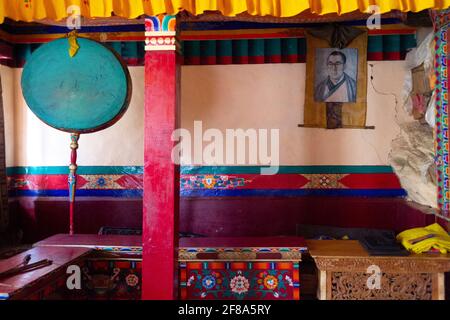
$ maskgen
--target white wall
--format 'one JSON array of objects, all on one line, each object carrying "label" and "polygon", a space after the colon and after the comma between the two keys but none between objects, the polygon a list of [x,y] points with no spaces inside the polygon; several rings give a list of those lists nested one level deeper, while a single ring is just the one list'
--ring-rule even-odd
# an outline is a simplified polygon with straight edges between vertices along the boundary
[{"label": "white wall", "polygon": [[8,167],[13,166],[15,162],[14,156],[15,142],[14,144],[15,128],[15,119],[14,115],[15,109],[14,102],[15,88],[14,73],[14,69],[0,65],[0,74],[2,86],[3,110],[4,114],[5,130],[5,136],[6,166]]},{"label": "white wall", "polygon": [[[297,128],[298,124],[303,122],[303,113],[305,82],[305,64],[266,64],[254,65],[183,66],[182,71],[182,127],[192,129],[194,120],[203,120],[203,129],[212,128],[224,129],[243,128],[280,128],[280,165],[387,165],[391,141],[400,131],[395,121],[396,106],[394,96],[376,93],[369,82],[368,89],[368,108],[367,125],[375,125],[375,130],[340,129],[336,130]],[[70,134],[57,131],[40,122],[27,107],[23,99],[20,88],[21,69],[12,69],[1,67],[4,103],[6,118],[7,166],[51,166],[68,165],[70,157]],[[78,161],[79,165],[129,165],[138,166],[143,164],[144,67],[129,67],[133,83],[133,95],[129,109],[121,120],[112,127],[97,133],[81,135]],[[392,62],[374,62],[374,83],[377,90],[384,93],[394,93],[400,99],[404,74],[404,63],[400,61]],[[15,107],[12,101],[15,91]],[[398,111],[402,110],[401,106],[397,106]]]},{"label": "white wall", "polygon": [[[194,120],[203,120],[203,128],[220,128],[223,132],[227,128],[280,128],[280,164],[285,165],[387,165],[391,141],[400,131],[395,121],[396,105],[394,96],[376,93],[369,82],[368,89],[368,102],[367,125],[374,125],[376,130],[343,129],[331,130],[312,128],[298,128],[298,124],[303,122],[306,64],[263,64],[265,65],[197,66],[187,66],[182,69],[182,126],[192,130]],[[403,62],[375,62],[373,71],[375,88],[382,93],[394,93],[400,99],[405,71]],[[398,110],[403,111],[399,105]]]},{"label": "white wall", "polygon": [[[100,132],[82,135],[79,141],[78,158],[78,165],[125,165],[138,166],[143,164],[143,142],[144,90],[144,67],[129,67],[133,85],[133,94],[129,108],[123,117],[115,125]],[[68,165],[70,161],[70,134],[59,131],[44,124],[34,115],[26,105],[20,87],[22,69],[14,69],[16,90],[15,121],[15,135],[14,166],[53,166]]]}]

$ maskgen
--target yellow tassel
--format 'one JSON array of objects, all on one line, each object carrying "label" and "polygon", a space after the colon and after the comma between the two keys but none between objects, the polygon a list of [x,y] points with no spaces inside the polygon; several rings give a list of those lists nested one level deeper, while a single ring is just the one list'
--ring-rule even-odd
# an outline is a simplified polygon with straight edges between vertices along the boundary
[{"label": "yellow tassel", "polygon": [[69,48],[69,56],[73,58],[77,53],[79,49],[79,46],[77,42],[77,34],[75,29],[68,34]]}]

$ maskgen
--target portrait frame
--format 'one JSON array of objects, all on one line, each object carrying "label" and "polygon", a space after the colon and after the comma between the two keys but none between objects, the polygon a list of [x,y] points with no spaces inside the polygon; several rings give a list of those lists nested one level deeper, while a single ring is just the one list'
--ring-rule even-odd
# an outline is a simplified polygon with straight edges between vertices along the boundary
[{"label": "portrait frame", "polygon": [[353,49],[357,49],[357,66],[356,87],[356,100],[353,102],[345,102],[333,101],[334,106],[324,101],[316,101],[315,95],[316,85],[322,79],[316,79],[320,73],[316,69],[316,62],[319,57],[317,55],[318,49],[329,49],[329,51],[340,50],[342,49],[333,48],[326,40],[315,37],[306,32],[307,47],[306,82],[306,89],[304,113],[304,126],[308,127],[329,128],[329,124],[327,124],[327,103],[331,107],[336,107],[340,108],[341,123],[338,128],[365,128],[367,112],[367,53],[368,33],[365,31],[350,42],[343,50]]}]

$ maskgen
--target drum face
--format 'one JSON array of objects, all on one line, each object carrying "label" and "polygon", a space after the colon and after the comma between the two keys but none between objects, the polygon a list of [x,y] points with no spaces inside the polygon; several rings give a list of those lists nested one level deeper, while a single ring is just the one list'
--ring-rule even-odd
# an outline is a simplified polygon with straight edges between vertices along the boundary
[{"label": "drum face", "polygon": [[24,97],[29,107],[38,118],[50,126],[63,131],[74,133],[83,133],[94,132],[105,128],[113,124],[121,117],[128,107],[131,95],[131,83],[128,69],[112,51],[98,42],[83,38],[77,39],[80,48],[75,56],[71,58],[68,53],[69,43],[65,37],[48,43],[38,48],[27,62],[23,71],[21,83]]}]

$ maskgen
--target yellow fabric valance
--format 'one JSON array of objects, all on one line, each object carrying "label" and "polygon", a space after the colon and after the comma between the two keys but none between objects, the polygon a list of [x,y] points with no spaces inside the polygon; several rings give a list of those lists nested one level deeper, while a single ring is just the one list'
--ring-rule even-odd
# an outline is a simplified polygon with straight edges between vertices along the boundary
[{"label": "yellow fabric valance", "polygon": [[450,7],[450,0],[0,0],[0,23],[6,17],[16,20],[29,22],[44,19],[60,20],[68,16],[68,8],[72,5],[79,6],[82,16],[90,18],[101,17],[109,17],[113,14],[125,18],[135,18],[144,14],[154,16],[161,14],[175,14],[182,10],[186,10],[197,16],[205,11],[218,11],[227,16],[234,16],[240,13],[246,12],[250,15],[284,17],[294,16],[308,9],[313,13],[321,15],[332,13],[343,14],[355,11],[367,12],[368,7],[372,5],[378,5],[382,14],[394,10],[417,12],[426,9],[444,9]]}]

